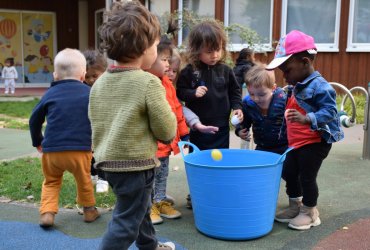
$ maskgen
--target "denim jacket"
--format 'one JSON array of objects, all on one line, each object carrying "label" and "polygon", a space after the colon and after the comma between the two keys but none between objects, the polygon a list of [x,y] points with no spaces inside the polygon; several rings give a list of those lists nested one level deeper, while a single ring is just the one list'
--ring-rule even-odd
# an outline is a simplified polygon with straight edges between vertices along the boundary
[{"label": "denim jacket", "polygon": [[302,107],[306,112],[311,121],[311,128],[314,132],[316,130],[320,132],[322,137],[327,143],[331,143],[339,141],[344,138],[344,134],[340,124],[340,122],[336,106],[336,92],[327,81],[323,78],[319,72],[315,71],[301,83],[297,83],[293,89],[293,93],[300,107]]},{"label": "denim jacket", "polygon": [[239,131],[244,128],[249,129],[252,125],[254,143],[255,142],[258,150],[262,150],[275,152],[282,150],[280,153],[284,152],[288,146],[286,131],[286,128],[283,122],[286,103],[286,95],[282,88],[278,88],[274,90],[272,99],[269,107],[267,116],[262,115],[260,108],[257,105],[248,94],[243,100],[243,109],[244,119],[242,123],[236,127],[235,134],[238,135]]}]

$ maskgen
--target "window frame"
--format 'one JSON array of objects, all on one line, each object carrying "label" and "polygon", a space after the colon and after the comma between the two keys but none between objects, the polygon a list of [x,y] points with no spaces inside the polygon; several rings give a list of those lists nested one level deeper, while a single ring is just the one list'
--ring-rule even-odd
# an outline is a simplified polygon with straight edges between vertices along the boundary
[{"label": "window frame", "polygon": [[353,42],[354,22],[355,17],[354,12],[355,14],[355,4],[357,0],[354,0],[350,1],[349,15],[348,24],[347,46],[346,51],[349,52],[370,52],[370,42],[368,43],[357,43]]},{"label": "window frame", "polygon": [[[337,4],[336,9],[335,25],[334,30],[335,34],[333,43],[315,43],[319,52],[339,52],[339,45],[340,25],[341,4],[341,0],[336,0]],[[282,0],[282,7],[281,28],[281,36],[285,36],[286,34],[287,22],[287,15],[288,1],[290,0]],[[321,3],[325,3],[324,1]]]},{"label": "window frame", "polygon": [[[273,51],[272,42],[273,44],[273,27],[274,7],[274,0],[270,0],[271,5],[270,14],[269,42],[265,43],[262,44],[254,47],[255,52],[269,52]],[[229,19],[230,1],[232,0],[225,0],[224,3],[224,23],[227,28],[229,25]],[[235,43],[229,43],[228,46],[228,50],[232,52],[236,52],[241,50],[249,46],[247,44]]]}]

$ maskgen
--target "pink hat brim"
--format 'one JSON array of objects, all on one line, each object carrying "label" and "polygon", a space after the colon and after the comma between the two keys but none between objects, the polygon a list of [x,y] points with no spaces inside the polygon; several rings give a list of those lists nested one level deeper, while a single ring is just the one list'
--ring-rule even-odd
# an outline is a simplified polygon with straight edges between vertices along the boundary
[{"label": "pink hat brim", "polygon": [[292,56],[292,54],[290,54],[290,55],[282,57],[274,58],[266,67],[267,70],[272,70],[278,67],[282,64]]}]

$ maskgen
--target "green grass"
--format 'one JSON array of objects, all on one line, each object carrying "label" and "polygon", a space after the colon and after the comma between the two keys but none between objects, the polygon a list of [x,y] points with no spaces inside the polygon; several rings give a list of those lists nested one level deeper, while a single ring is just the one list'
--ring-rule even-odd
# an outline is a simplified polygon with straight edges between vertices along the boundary
[{"label": "green grass", "polygon": [[12,101],[6,102],[0,102],[0,114],[3,114],[9,116],[21,118],[29,118],[31,113],[33,109],[39,101],[40,100],[35,98],[35,99],[31,101],[21,102],[16,102]]},{"label": "green grass", "polygon": [[[12,200],[23,201],[27,201],[27,196],[32,195],[35,199],[31,202],[40,203],[41,191],[43,176],[41,166],[40,159],[36,158],[24,158],[6,162],[0,162],[0,195],[8,198]],[[73,176],[69,173],[65,172],[63,180],[62,188],[60,193],[59,206],[66,208],[74,208],[76,204],[75,197],[76,199],[76,188]],[[115,202],[115,197],[112,191],[110,189],[108,193],[100,194],[95,193],[96,202],[96,206],[106,208],[111,208]]]},{"label": "green grass", "polygon": [[[356,107],[356,123],[359,124],[363,124],[364,122],[364,111],[366,103],[366,100],[364,95],[355,94],[354,96]],[[345,110],[350,117],[352,114],[352,107],[351,102],[349,98],[348,97],[344,106],[344,112]],[[339,95],[338,97],[337,95],[337,107],[339,111],[341,104],[341,103],[344,96]]]}]

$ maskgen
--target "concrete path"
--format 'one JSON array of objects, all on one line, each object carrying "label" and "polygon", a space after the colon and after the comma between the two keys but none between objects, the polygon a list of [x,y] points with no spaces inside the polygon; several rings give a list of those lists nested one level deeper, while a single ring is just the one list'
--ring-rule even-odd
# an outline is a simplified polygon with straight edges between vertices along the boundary
[{"label": "concrete path", "polygon": [[[185,197],[188,192],[185,169],[181,155],[173,156],[170,160],[170,172],[168,184],[168,193],[175,198],[177,207],[182,214],[182,218],[175,220],[165,219],[163,224],[155,226],[158,236],[172,240],[187,249],[195,250],[212,249],[297,249],[370,249],[370,193],[369,189],[370,169],[370,161],[361,160],[363,136],[362,125],[358,125],[353,128],[345,129],[346,138],[342,142],[334,144],[330,154],[324,163],[318,177],[320,192],[318,207],[320,211],[321,225],[310,230],[301,232],[288,229],[286,224],[274,223],[272,231],[267,235],[261,238],[247,241],[227,241],[211,238],[204,235],[197,230],[194,222],[193,211],[185,208]],[[95,223],[87,224],[82,222],[82,217],[74,210],[61,209],[60,213],[56,216],[56,229],[66,235],[82,239],[95,239],[101,237],[111,216],[111,211],[101,210],[103,214]],[[34,153],[27,131],[17,131],[6,129],[0,129],[0,156],[4,159],[12,158]],[[0,227],[2,222],[24,222],[31,223],[37,226],[38,220],[38,204],[8,202],[7,200],[0,201]],[[287,199],[284,190],[285,182],[281,181],[278,208],[286,207]],[[0,235],[0,250],[2,243],[17,240],[21,242],[22,236],[9,234]],[[240,140],[231,133],[231,144],[232,148],[239,148]],[[39,231],[40,235],[35,235],[34,241],[42,239],[43,231]],[[84,243],[78,243],[75,249],[81,248]],[[97,248],[97,242],[91,249]],[[218,216],[228,216],[222,214]]]}]

